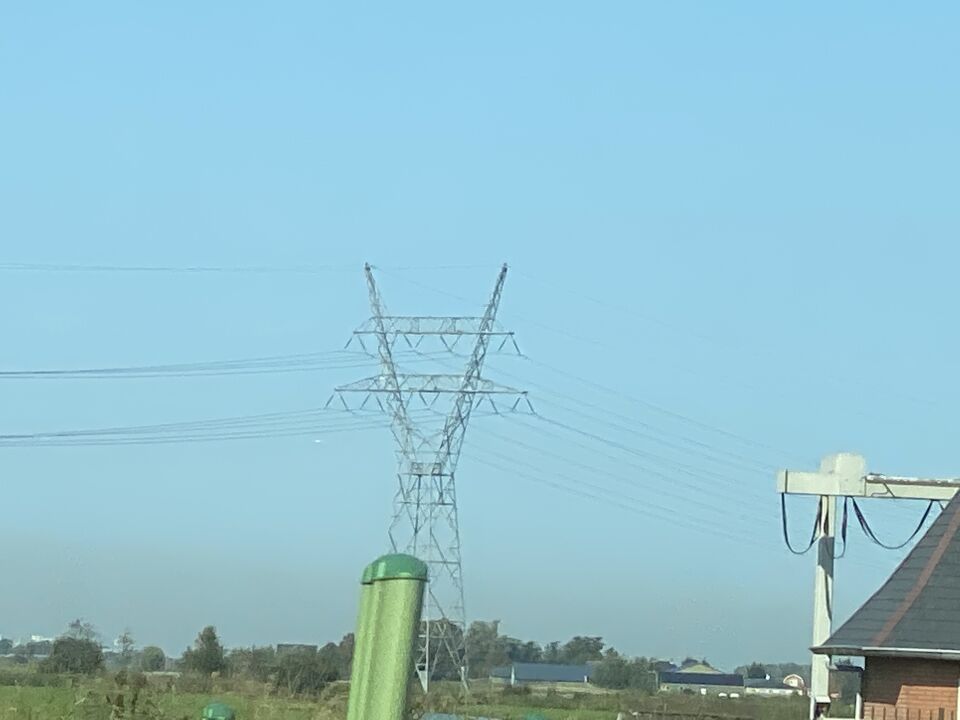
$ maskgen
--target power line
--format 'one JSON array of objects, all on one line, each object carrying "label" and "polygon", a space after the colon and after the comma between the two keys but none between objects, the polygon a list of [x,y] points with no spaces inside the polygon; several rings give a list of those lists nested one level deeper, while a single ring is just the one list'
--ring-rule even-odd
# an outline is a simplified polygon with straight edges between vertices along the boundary
[{"label": "power line", "polygon": [[775,447],[746,437],[739,434],[663,407],[646,400],[632,396],[622,391],[601,384],[555,367],[543,362],[524,356],[531,363],[559,375],[627,401],[640,405],[660,414],[678,420],[687,424],[739,442],[745,445],[776,453],[781,456],[791,456],[789,452]]},{"label": "power line", "polygon": [[[639,318],[650,323],[658,325],[678,335],[684,335],[709,344],[730,353],[752,355],[766,363],[777,360],[777,351],[769,348],[746,348],[741,345],[725,342],[721,339],[640,312],[622,305],[604,300],[565,286],[547,281],[522,270],[514,271],[528,279],[569,295],[618,312],[632,318]],[[937,406],[942,403],[931,399],[863,382],[861,378],[851,376],[843,378],[824,378],[825,381],[841,389],[847,389],[851,383],[873,392],[881,391],[913,402],[930,406]],[[749,385],[740,381],[734,381],[749,389]]]},{"label": "power line", "polygon": [[[505,460],[510,465],[504,465],[483,457],[476,456],[471,452],[464,455],[470,459],[497,469],[508,477],[517,477],[541,484],[563,492],[612,505],[620,509],[649,518],[660,520],[668,520],[671,524],[694,532],[703,533],[732,540],[736,542],[756,544],[756,539],[726,531],[725,527],[694,522],[675,510],[659,507],[660,513],[649,510],[653,506],[645,500],[641,500],[598,486],[586,481],[563,474],[556,475],[551,474],[549,478],[541,477],[541,471],[525,472],[513,467],[515,460],[500,455],[501,460]],[[557,482],[557,477],[567,480],[569,484]],[[583,488],[591,488],[594,492]],[[500,454],[492,453],[495,457]]]},{"label": "power line", "polygon": [[127,265],[105,264],[30,263],[0,263],[0,271],[11,272],[59,272],[82,273],[139,273],[180,274],[304,274],[313,275],[333,272],[356,271],[358,265],[304,265],[282,266],[257,265],[243,266],[205,265]]},{"label": "power line", "polygon": [[[734,517],[740,520],[752,522],[758,518],[741,514],[736,511],[734,515],[715,504],[701,501],[690,495],[679,495],[670,487],[665,488],[661,485],[652,487],[609,471],[530,444],[513,437],[495,433],[484,427],[477,426],[479,430],[499,440],[561,461],[565,464],[580,468],[588,473],[590,477],[601,476],[607,477],[617,482],[648,493],[654,491],[657,495],[675,499],[707,511],[712,514],[719,514],[725,517]],[[646,467],[628,463],[648,475],[652,475],[668,481],[689,487],[699,495],[712,495],[709,491],[700,486],[690,484]],[[537,467],[513,458],[516,463],[533,468]],[[728,500],[729,496],[713,494],[719,500]],[[652,507],[667,510],[664,506],[660,506],[643,500]]]},{"label": "power line", "polygon": [[919,534],[936,503],[931,500],[928,504],[916,527],[907,539],[901,543],[893,545],[882,542],[877,536],[867,521],[855,498],[852,498],[853,509],[859,524],[865,535],[873,542],[884,549],[893,550],[898,550],[903,548],[907,545]]},{"label": "power line", "polygon": [[560,421],[538,415],[538,420],[566,431],[582,436],[627,453],[663,464],[670,467],[674,467],[686,475],[709,482],[711,476],[719,480],[724,480],[736,484],[736,481],[722,474],[700,469],[685,463],[674,461],[655,454],[640,450]]},{"label": "power line", "polygon": [[790,540],[788,528],[788,523],[786,503],[786,495],[781,493],[781,508],[782,530],[784,542],[788,550],[795,555],[804,555],[811,549],[816,542],[818,530],[823,511],[823,503],[822,498],[818,503],[817,509],[811,534],[808,544],[801,550],[795,549]]},{"label": "power line", "polygon": [[[665,447],[698,457],[713,463],[721,464],[741,472],[766,474],[775,470],[775,466],[768,466],[762,463],[756,463],[757,466],[753,467],[710,454],[724,452],[719,450],[715,450],[708,445],[691,440],[686,440],[692,447],[687,447],[655,436],[648,433],[643,433],[622,423],[608,421],[544,398],[537,398],[539,404],[545,404],[590,420],[600,425],[639,436]],[[652,428],[647,424],[636,420],[638,426]],[[661,456],[649,453],[651,457],[665,459]],[[704,446],[708,451],[697,449]],[[744,457],[746,462],[750,462],[749,458]]]},{"label": "power line", "polygon": [[[498,374],[515,379],[526,385],[551,395],[603,413],[612,417],[618,418],[621,422],[615,423],[545,399],[538,395],[538,403],[546,403],[601,424],[643,437],[662,446],[699,456],[711,462],[727,465],[739,470],[754,473],[765,473],[776,471],[776,466],[762,462],[741,453],[732,452],[690,436],[675,432],[670,432],[646,422],[616,412],[608,408],[551,389],[544,385],[529,380],[516,374],[505,371],[501,368],[495,368]],[[651,433],[677,438],[679,442],[691,447],[685,447]],[[648,432],[637,431],[638,426]]]},{"label": "power line", "polygon": [[[714,484],[701,476],[687,472],[681,466],[679,470],[692,478],[695,482],[685,480],[632,460],[626,460],[614,456],[599,447],[586,444],[560,435],[537,425],[532,425],[518,419],[517,424],[561,442],[560,447],[575,446],[597,454],[608,460],[637,469],[646,475],[657,477],[672,484],[665,489],[661,486],[656,487],[657,492],[665,492],[669,495],[673,485],[679,484],[701,494],[721,500],[729,500],[729,494],[715,488]],[[530,447],[545,455],[556,458],[561,458],[570,463],[594,472],[604,473],[604,471],[592,466],[587,466],[556,451],[547,451],[532,446]],[[514,437],[498,436],[501,440],[517,444],[522,442]],[[667,463],[668,467],[677,468],[677,463]],[[482,432],[493,433],[484,427],[479,427]],[[594,440],[597,436],[588,433],[588,439]],[[533,416],[539,420],[550,421],[540,416]],[[748,502],[757,502],[748,496]],[[635,481],[623,481],[635,485]],[[716,510],[716,506],[709,506],[711,510]]]},{"label": "power line", "polygon": [[[56,263],[9,263],[0,263],[0,272],[101,273],[144,273],[167,274],[254,274],[317,275],[335,272],[355,272],[362,265],[356,264],[253,265],[138,265],[106,264]],[[490,269],[495,265],[474,265],[453,265],[398,266],[391,269],[400,271],[411,270],[457,270]]]},{"label": "power line", "polygon": [[245,439],[289,436],[386,426],[380,422],[371,425],[371,419],[379,419],[375,413],[348,413],[311,408],[303,410],[228,417],[203,420],[145,425],[133,425],[86,429],[77,429],[0,435],[0,447],[54,447],[71,445],[115,445],[205,441],[227,439]]},{"label": "power line", "polygon": [[[342,350],[197,362],[130,366],[12,370],[0,370],[0,380],[82,380],[172,378],[214,376],[273,374],[327,370],[354,369],[369,365],[373,360],[367,353]],[[429,354],[417,353],[417,357],[403,360],[405,362],[422,362],[430,360]]]},{"label": "power line", "polygon": [[[715,433],[749,446],[773,452],[781,456],[792,456],[792,453],[721,428],[624,393],[621,389],[614,389],[542,362],[527,358],[533,363],[543,368],[591,387],[643,406],[654,411],[707,431]],[[551,326],[521,316],[508,310],[507,314],[566,337],[601,347],[611,348],[607,343],[591,338],[581,336],[564,329]],[[440,289],[423,282],[397,274],[393,276],[403,281],[426,290],[465,302],[471,302],[461,295]]]}]

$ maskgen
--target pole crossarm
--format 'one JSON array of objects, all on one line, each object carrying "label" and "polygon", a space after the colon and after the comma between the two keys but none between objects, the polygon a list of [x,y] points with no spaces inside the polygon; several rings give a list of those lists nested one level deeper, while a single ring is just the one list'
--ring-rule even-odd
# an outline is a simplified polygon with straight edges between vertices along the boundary
[{"label": "pole crossarm", "polygon": [[860,456],[844,454],[845,459],[838,465],[832,464],[837,456],[828,456],[818,472],[780,470],[777,479],[777,488],[779,493],[821,496],[903,499],[942,501],[950,501],[960,488],[960,478],[929,478],[896,476],[865,472],[865,463]]}]

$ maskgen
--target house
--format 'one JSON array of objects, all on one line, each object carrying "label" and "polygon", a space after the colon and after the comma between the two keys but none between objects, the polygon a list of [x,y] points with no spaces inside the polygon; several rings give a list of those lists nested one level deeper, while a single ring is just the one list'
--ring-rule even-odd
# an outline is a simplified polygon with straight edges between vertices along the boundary
[{"label": "house", "polygon": [[688,672],[683,670],[659,673],[658,678],[659,690],[665,692],[682,692],[703,695],[739,695],[744,693],[744,679],[742,675],[722,673],[711,668],[711,672]]},{"label": "house", "polygon": [[862,657],[864,661],[860,693],[857,699],[857,717],[869,720],[895,720],[909,717],[930,720],[958,720],[960,673],[960,497],[959,493],[950,502],[922,538],[885,583],[824,643],[812,651],[835,658]]},{"label": "house", "polygon": [[581,685],[588,684],[593,673],[593,667],[589,665],[570,665],[539,663],[514,663],[504,667],[495,668],[491,671],[490,678],[494,683],[507,684],[511,686],[537,684],[564,685]]},{"label": "house", "polygon": [[790,687],[801,691],[800,694],[804,694],[806,689],[806,684],[804,678],[797,674],[790,674],[783,678],[783,683]]},{"label": "house", "polygon": [[744,682],[744,694],[767,697],[786,697],[803,695],[803,691],[802,686],[798,687],[787,683],[786,679],[782,680],[777,680],[769,678],[759,679],[746,678]]},{"label": "house", "polygon": [[699,661],[689,660],[683,662],[677,671],[682,673],[703,674],[721,674],[720,672],[705,661]]}]

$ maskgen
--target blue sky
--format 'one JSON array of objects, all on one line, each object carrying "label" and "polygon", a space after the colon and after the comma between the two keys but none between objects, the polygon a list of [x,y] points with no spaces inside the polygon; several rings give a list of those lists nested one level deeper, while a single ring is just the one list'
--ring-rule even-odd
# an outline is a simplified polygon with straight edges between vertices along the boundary
[{"label": "blue sky", "polygon": [[[7,5],[0,12],[0,263],[144,266],[324,266],[317,274],[0,272],[0,364],[5,369],[131,365],[337,350],[367,314],[362,262],[377,264],[387,304],[397,313],[473,313],[484,304],[501,261],[511,264],[500,315],[530,359],[491,358],[489,376],[526,386],[543,416],[613,439],[635,451],[517,426],[512,419],[476,418],[458,475],[469,616],[502,619],[505,632],[544,641],[598,633],[628,653],[663,656],[704,655],[720,664],[803,659],[808,640],[813,557],[795,558],[782,549],[773,467],[813,467],[823,453],[846,449],[864,452],[872,470],[909,474],[955,474],[954,292],[958,142],[956,7],[943,2],[907,9],[863,3],[786,7],[760,3],[533,3],[352,5],[102,2],[67,6]],[[2,449],[4,555],[0,634],[53,633],[79,615],[113,635],[128,625],[139,640],[178,652],[208,622],[232,645],[337,638],[353,626],[358,568],[382,550],[393,488],[390,435],[377,430],[349,435],[187,445]],[[189,420],[313,407],[360,370],[165,380],[4,382],[0,433]],[[837,575],[837,614],[848,615],[898,561],[855,534]],[[633,512],[534,483],[524,474],[629,494],[646,512]],[[693,452],[661,465],[638,456],[660,446],[650,435],[709,451],[744,456],[739,468]],[[904,537],[923,507],[869,507],[884,538]],[[813,506],[800,500],[790,505],[798,539],[812,522]]]}]

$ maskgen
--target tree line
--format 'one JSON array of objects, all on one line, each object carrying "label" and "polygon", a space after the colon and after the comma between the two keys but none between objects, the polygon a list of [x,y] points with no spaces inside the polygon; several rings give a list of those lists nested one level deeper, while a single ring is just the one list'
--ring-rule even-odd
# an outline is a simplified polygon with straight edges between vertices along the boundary
[{"label": "tree line", "polygon": [[[173,667],[180,671],[206,676],[248,678],[273,685],[276,690],[295,695],[316,693],[332,682],[349,679],[354,650],[354,634],[345,635],[338,644],[331,642],[319,647],[308,645],[256,646],[226,650],[214,626],[207,626],[199,632],[194,642],[178,659],[170,661],[159,647],[149,646],[137,650],[131,632],[125,632],[117,641],[118,650],[110,659],[115,670],[151,672]],[[520,663],[593,664],[592,682],[599,687],[655,692],[657,687],[657,673],[674,668],[671,663],[650,658],[624,656],[598,636],[576,636],[566,642],[536,643],[501,634],[499,621],[474,621],[462,638],[466,645],[469,676],[475,679],[489,677],[494,669]],[[38,668],[39,672],[82,674],[94,674],[106,668],[106,659],[95,627],[78,619],[71,623],[65,632],[53,642]],[[798,665],[768,666],[755,663],[736,670],[748,678],[781,677],[794,672],[805,677],[807,668]],[[460,671],[449,658],[440,656],[435,676],[442,679],[458,679]],[[431,623],[433,633],[451,635],[459,630],[453,626],[443,627]],[[684,664],[707,662],[689,658]]]}]

